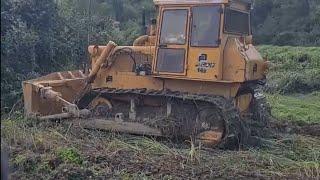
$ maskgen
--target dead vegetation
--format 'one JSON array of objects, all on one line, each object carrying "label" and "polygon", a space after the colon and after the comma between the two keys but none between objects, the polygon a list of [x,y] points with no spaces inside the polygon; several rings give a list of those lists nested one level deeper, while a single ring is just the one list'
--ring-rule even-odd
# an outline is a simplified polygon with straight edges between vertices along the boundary
[{"label": "dead vegetation", "polygon": [[320,141],[319,136],[309,136],[297,134],[277,134],[277,138],[265,140],[271,145],[264,148],[245,149],[238,151],[225,151],[217,149],[210,150],[185,142],[176,143],[166,139],[153,139],[149,137],[141,137],[96,131],[90,131],[77,127],[76,122],[67,121],[62,123],[42,122],[20,119],[12,120],[8,119],[1,122],[2,147],[6,147],[10,157],[10,179],[105,179],[109,178],[122,179],[203,179],[213,178],[234,179],[277,179],[281,178],[296,179],[320,179]]}]

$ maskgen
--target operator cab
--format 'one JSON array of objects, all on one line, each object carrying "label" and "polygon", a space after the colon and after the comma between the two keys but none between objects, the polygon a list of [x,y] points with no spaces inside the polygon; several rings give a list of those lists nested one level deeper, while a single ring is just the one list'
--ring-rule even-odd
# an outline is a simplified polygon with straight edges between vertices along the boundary
[{"label": "operator cab", "polygon": [[153,65],[153,74],[158,77],[187,79],[216,81],[222,79],[223,53],[224,46],[229,36],[234,36],[238,37],[251,35],[250,24],[250,3],[243,1],[213,0],[154,0],[159,9],[158,24],[158,31],[156,39],[156,52]]}]

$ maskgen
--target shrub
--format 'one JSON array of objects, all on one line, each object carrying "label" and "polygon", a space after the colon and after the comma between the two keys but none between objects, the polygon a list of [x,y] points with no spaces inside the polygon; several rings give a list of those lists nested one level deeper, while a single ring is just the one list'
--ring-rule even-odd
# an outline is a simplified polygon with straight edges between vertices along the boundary
[{"label": "shrub", "polygon": [[66,162],[78,164],[82,164],[83,160],[81,156],[76,149],[72,148],[63,148],[58,150],[58,154],[59,158],[60,158],[64,161]]}]

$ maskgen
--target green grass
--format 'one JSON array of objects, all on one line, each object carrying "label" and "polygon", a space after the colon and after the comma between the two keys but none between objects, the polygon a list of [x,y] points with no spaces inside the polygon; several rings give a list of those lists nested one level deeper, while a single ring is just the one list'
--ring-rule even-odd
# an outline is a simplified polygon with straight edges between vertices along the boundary
[{"label": "green grass", "polygon": [[63,148],[58,150],[58,157],[59,157],[64,161],[72,163],[79,164],[79,165],[83,163],[83,159],[82,158],[78,151],[74,148]]},{"label": "green grass", "polygon": [[264,45],[258,47],[259,52],[265,57],[267,56],[269,61],[271,62],[271,66],[270,71],[268,77],[268,82],[267,86],[268,91],[273,93],[276,92],[283,94],[292,93],[300,93],[311,92],[316,90],[320,90],[320,47],[304,47],[276,46]]},{"label": "green grass", "polygon": [[261,45],[263,46],[258,46],[258,50],[263,56],[267,56],[270,61],[276,65],[274,68],[275,69],[283,71],[291,70],[300,69],[320,68],[320,47],[301,47],[285,46],[281,46]]},{"label": "green grass", "polygon": [[320,92],[315,92],[310,94],[304,95],[298,95],[285,96],[277,94],[271,94],[267,95],[268,100],[272,107],[272,115],[276,118],[280,120],[301,121],[309,123],[320,123]]}]

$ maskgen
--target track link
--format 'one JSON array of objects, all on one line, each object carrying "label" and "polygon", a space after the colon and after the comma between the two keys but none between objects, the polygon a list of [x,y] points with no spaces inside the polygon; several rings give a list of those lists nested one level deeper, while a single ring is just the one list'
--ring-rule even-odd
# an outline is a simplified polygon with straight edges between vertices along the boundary
[{"label": "track link", "polygon": [[[250,133],[249,127],[244,120],[240,118],[239,112],[236,108],[232,99],[227,99],[220,96],[197,94],[192,94],[173,91],[166,90],[162,91],[142,89],[94,89],[85,96],[88,100],[81,100],[80,103],[89,104],[84,102],[96,97],[104,97],[111,99],[115,96],[143,97],[148,97],[161,98],[172,101],[178,101],[182,107],[186,103],[192,103],[200,108],[200,110],[192,110],[199,114],[201,110],[205,111],[207,108],[206,116],[211,116],[211,120],[218,119],[218,123],[223,124],[223,136],[220,142],[215,144],[215,147],[228,148],[237,148],[246,143]],[[205,122],[195,122],[199,119],[191,119],[184,121],[179,118],[167,118],[163,117],[159,123],[155,123],[152,121],[144,121],[143,123],[148,126],[157,128],[161,130],[163,134],[172,138],[174,137],[185,138],[192,137],[196,142],[196,134],[201,133],[201,125]],[[210,113],[214,111],[219,112],[218,114]],[[209,121],[208,124],[217,122]]]}]

